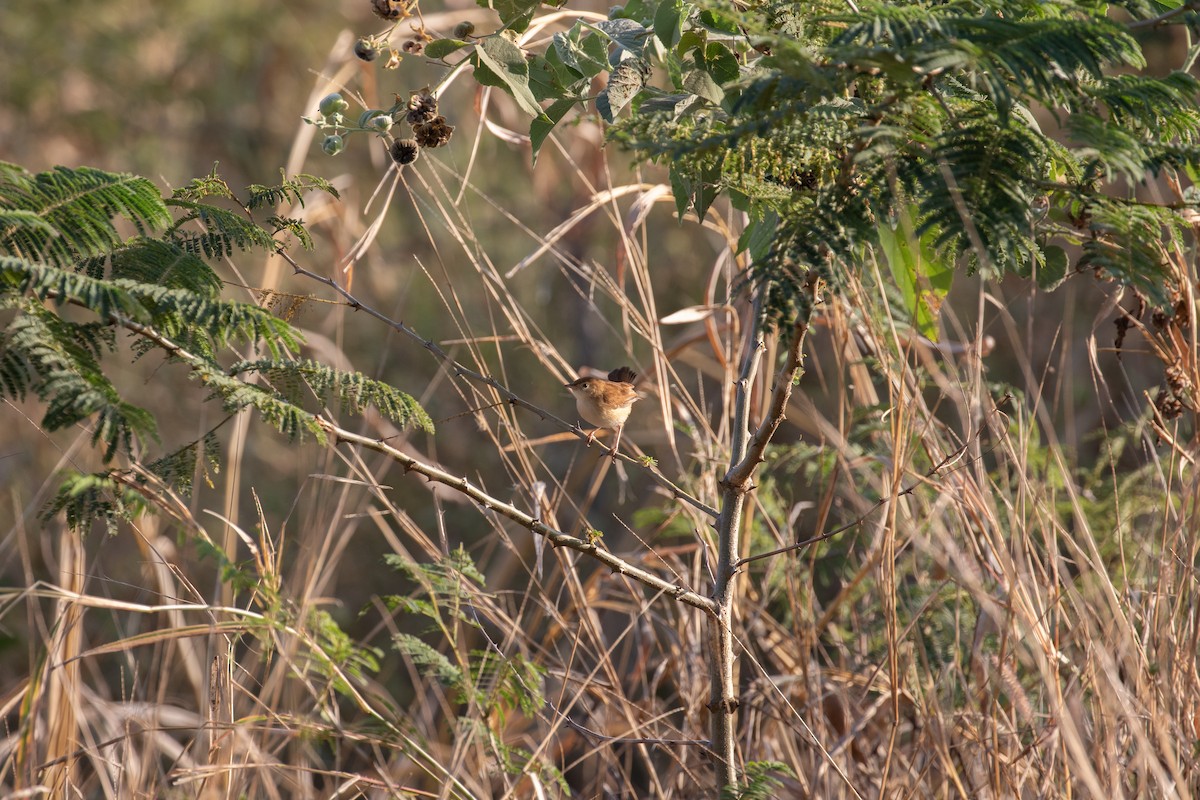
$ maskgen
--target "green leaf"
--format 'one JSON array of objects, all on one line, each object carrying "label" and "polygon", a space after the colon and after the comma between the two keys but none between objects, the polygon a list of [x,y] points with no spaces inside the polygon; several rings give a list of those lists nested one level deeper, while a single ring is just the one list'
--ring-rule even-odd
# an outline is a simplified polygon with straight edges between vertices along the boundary
[{"label": "green leaf", "polygon": [[226,371],[230,378],[253,372],[263,375],[284,401],[299,405],[309,393],[325,402],[332,394],[350,413],[361,413],[365,407],[372,406],[388,419],[402,426],[412,426],[430,433],[434,432],[434,424],[425,411],[412,397],[385,383],[367,377],[357,372],[344,372],[311,360],[276,359],[238,362]]},{"label": "green leaf", "polygon": [[624,61],[611,73],[607,86],[598,96],[596,100],[597,109],[604,120],[613,124],[617,115],[645,85],[650,73],[649,63],[639,58],[631,58]]},{"label": "green leaf", "polygon": [[695,183],[694,202],[697,215],[702,221],[707,211],[720,193],[720,183],[721,169],[719,164],[713,163],[706,163],[701,170],[700,182]]},{"label": "green leaf", "polygon": [[736,57],[724,44],[717,42],[710,42],[704,49],[704,65],[706,70],[718,84],[727,84],[739,78],[739,67]]},{"label": "green leaf", "polygon": [[672,48],[680,40],[685,13],[685,6],[682,0],[663,0],[657,8],[654,19],[654,33],[666,48]]},{"label": "green leaf", "polygon": [[704,67],[702,58],[697,67],[684,72],[682,84],[685,90],[706,100],[716,105],[720,105],[725,99],[724,91]]},{"label": "green leaf", "polygon": [[678,162],[672,161],[669,166],[669,180],[675,202],[678,217],[682,219],[691,204],[691,183],[684,174]]},{"label": "green leaf", "polygon": [[675,53],[681,57],[690,50],[697,48],[701,48],[707,43],[707,34],[704,30],[690,29],[683,32],[679,38]]},{"label": "green leaf", "polygon": [[542,146],[549,135],[570,109],[575,106],[577,101],[571,98],[565,98],[552,103],[545,111],[543,116],[534,119],[531,125],[530,136],[532,147],[532,157],[534,164]]},{"label": "green leaf", "polygon": [[739,251],[747,251],[755,262],[762,262],[768,257],[772,245],[776,237],[776,231],[780,219],[778,213],[772,209],[768,209],[765,213],[760,209],[754,209],[750,215],[750,221],[739,238],[738,247]]},{"label": "green leaf", "polygon": [[532,92],[529,83],[529,68],[522,50],[504,36],[496,35],[484,38],[475,51],[479,62],[489,68],[492,74],[500,81],[500,85],[510,93],[525,112],[536,117],[542,115],[542,110]]},{"label": "green leaf", "polygon": [[736,20],[715,10],[708,9],[701,11],[699,17],[700,24],[704,27],[715,32],[730,35],[737,35],[740,31]]},{"label": "green leaf", "polygon": [[490,8],[496,10],[501,20],[506,27],[518,33],[523,32],[528,26],[535,12],[541,4],[540,0],[477,0],[477,4],[483,8]]},{"label": "green leaf", "polygon": [[[532,93],[538,101],[565,99],[568,93],[566,87],[560,78],[564,72],[569,76],[568,80],[572,85],[578,80],[571,72],[560,65],[553,64],[545,57],[538,55],[528,61],[530,88]],[[553,54],[552,48],[548,53]]]},{"label": "green leaf", "polygon": [[641,57],[646,44],[652,32],[634,20],[622,18],[617,18],[594,24],[594,27],[602,32],[623,50],[635,57]]},{"label": "green leaf", "polygon": [[427,44],[424,52],[427,57],[440,60],[453,53],[463,48],[471,45],[471,43],[466,41],[448,38],[437,39]]},{"label": "green leaf", "polygon": [[1063,248],[1056,246],[1046,246],[1044,250],[1044,263],[1036,273],[1038,286],[1046,290],[1055,288],[1065,279],[1068,266],[1068,257]]},{"label": "green leaf", "polygon": [[885,222],[880,221],[877,231],[881,249],[903,298],[905,308],[920,333],[928,339],[936,341],[938,337],[938,322],[941,304],[949,290],[953,279],[953,263],[940,257],[934,245],[937,235],[935,230],[929,228],[920,238],[916,237],[910,216],[906,212],[895,227]]},{"label": "green leaf", "polygon": [[[106,254],[121,244],[123,235],[112,222],[117,216],[128,220],[140,235],[166,227],[171,219],[158,189],[147,179],[128,174],[110,173],[95,169],[57,167],[51,171],[30,175],[22,171],[0,175],[0,210],[12,216],[0,231],[0,253],[12,254],[63,267],[88,257]],[[42,221],[34,223],[31,215],[35,215]]]},{"label": "green leaf", "polygon": [[608,69],[607,44],[604,37],[587,29],[581,24],[577,24],[569,32],[555,34],[552,40],[553,49],[559,60],[567,67],[574,70],[582,77],[589,79]]}]

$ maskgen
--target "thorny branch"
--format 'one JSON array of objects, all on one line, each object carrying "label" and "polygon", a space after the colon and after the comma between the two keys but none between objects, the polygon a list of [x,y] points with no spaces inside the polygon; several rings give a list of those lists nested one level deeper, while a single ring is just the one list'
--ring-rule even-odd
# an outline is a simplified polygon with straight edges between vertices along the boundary
[{"label": "thorny branch", "polygon": [[575,537],[553,528],[521,510],[486,493],[469,482],[423,462],[377,439],[357,434],[339,427],[328,420],[318,419],[318,425],[338,441],[357,445],[383,454],[404,466],[406,470],[416,472],[433,481],[449,486],[470,497],[485,508],[507,518],[545,538],[554,546],[564,546],[590,556],[611,568],[614,573],[624,575],[645,585],[663,592],[686,604],[711,614],[715,612],[713,601],[685,587],[669,582],[650,572],[635,566],[609,551],[600,548],[595,542]]},{"label": "thorny branch", "polygon": [[[471,369],[456,361],[434,341],[425,338],[405,323],[396,321],[361,301],[334,279],[322,276],[303,267],[285,252],[279,252],[280,256],[291,265],[295,273],[327,286],[343,297],[349,307],[356,311],[363,311],[394,330],[411,338],[431,353],[446,366],[454,377],[467,379],[488,386],[512,405],[527,409],[545,420],[552,421],[582,439],[589,438],[579,427],[524,399],[493,378]],[[719,512],[682,489],[660,472],[643,461],[620,453],[620,458],[631,464],[644,467],[654,481],[665,488],[676,498],[685,502],[714,519],[719,516]]]},{"label": "thorny branch", "polygon": [[[546,539],[554,546],[563,546],[588,555],[606,565],[615,573],[623,575],[709,614],[715,614],[715,601],[688,588],[668,581],[646,570],[637,567],[592,541],[575,537],[549,526],[512,505],[490,495],[467,481],[423,462],[377,439],[355,433],[338,426],[328,419],[317,417],[316,421],[320,428],[337,442],[354,444],[380,453],[401,464],[405,469],[423,475],[430,480],[446,485],[470,497],[486,509],[509,519]],[[112,313],[109,320],[147,339],[174,357],[197,367],[204,361],[151,327]]]}]

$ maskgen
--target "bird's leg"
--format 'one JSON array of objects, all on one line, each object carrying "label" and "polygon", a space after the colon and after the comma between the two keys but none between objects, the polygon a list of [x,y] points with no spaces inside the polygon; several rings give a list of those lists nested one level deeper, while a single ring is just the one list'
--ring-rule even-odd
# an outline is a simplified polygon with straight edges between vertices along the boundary
[{"label": "bird's leg", "polygon": [[609,454],[615,462],[617,458],[617,452],[623,430],[623,425],[616,428],[616,433],[614,442]]},{"label": "bird's leg", "polygon": [[593,429],[590,433],[589,431],[586,441],[586,446],[590,446],[595,440],[596,434],[599,429]]}]

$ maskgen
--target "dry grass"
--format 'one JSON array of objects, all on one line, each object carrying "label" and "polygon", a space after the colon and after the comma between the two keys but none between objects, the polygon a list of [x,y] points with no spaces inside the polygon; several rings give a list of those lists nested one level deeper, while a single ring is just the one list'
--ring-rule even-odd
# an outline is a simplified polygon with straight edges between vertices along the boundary
[{"label": "dry grass", "polygon": [[[1200,788],[1193,764],[1200,728],[1194,431],[1149,415],[1105,345],[1111,312],[1088,328],[1047,323],[1042,298],[1004,299],[1013,287],[963,281],[946,310],[947,338],[965,344],[959,355],[932,349],[897,322],[877,275],[862,275],[826,299],[809,345],[808,372],[761,474],[744,524],[744,556],[782,549],[845,525],[834,537],[746,563],[736,585],[740,757],[782,765],[767,796],[961,798],[1192,797]],[[36,525],[37,498],[13,499],[0,623],[26,651],[1,682],[0,788],[14,797],[559,797],[711,797],[713,766],[707,754],[710,650],[707,614],[535,535],[445,486],[419,480],[376,451],[282,443],[242,416],[224,432],[228,458],[213,486],[189,500],[162,489],[161,510],[109,540]],[[236,265],[246,285],[334,300],[297,318],[321,359],[392,377],[441,420],[436,438],[413,439],[373,417],[341,424],[469,481],[481,491],[679,586],[709,592],[715,557],[711,516],[729,458],[736,375],[755,320],[738,286],[746,264],[730,252],[741,222],[733,212],[673,227],[670,196],[654,177],[619,173],[620,153],[596,158],[598,132],[585,123],[548,142],[532,187],[503,198],[481,163],[522,156],[481,129],[466,162],[427,157],[402,175],[388,172],[364,221],[355,202],[292,209],[355,261],[299,262],[326,282],[291,276],[284,262]],[[613,465],[550,415],[573,421],[572,403],[557,385],[572,379],[587,352],[643,372],[645,393],[622,442],[637,456]],[[1191,297],[1174,325],[1129,335],[1126,361],[1144,348],[1199,385]],[[426,238],[419,258],[370,243],[397,219]],[[750,395],[755,421],[771,385],[781,345],[773,340]],[[487,90],[476,101],[496,132],[522,127]],[[534,208],[566,208],[553,235],[538,234]],[[493,257],[499,235],[527,238],[527,246]],[[1177,257],[1181,278],[1195,287],[1191,258]],[[694,499],[680,501],[654,472]],[[350,314],[348,294],[372,311]]]}]

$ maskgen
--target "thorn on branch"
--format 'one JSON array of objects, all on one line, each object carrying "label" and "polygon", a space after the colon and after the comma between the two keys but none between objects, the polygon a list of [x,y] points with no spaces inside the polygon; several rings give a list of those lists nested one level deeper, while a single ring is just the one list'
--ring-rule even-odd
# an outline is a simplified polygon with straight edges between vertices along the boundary
[{"label": "thorn on branch", "polygon": [[740,706],[740,701],[736,698],[729,698],[720,700],[716,702],[707,704],[708,711],[715,713],[719,710],[725,714],[733,714]]}]

